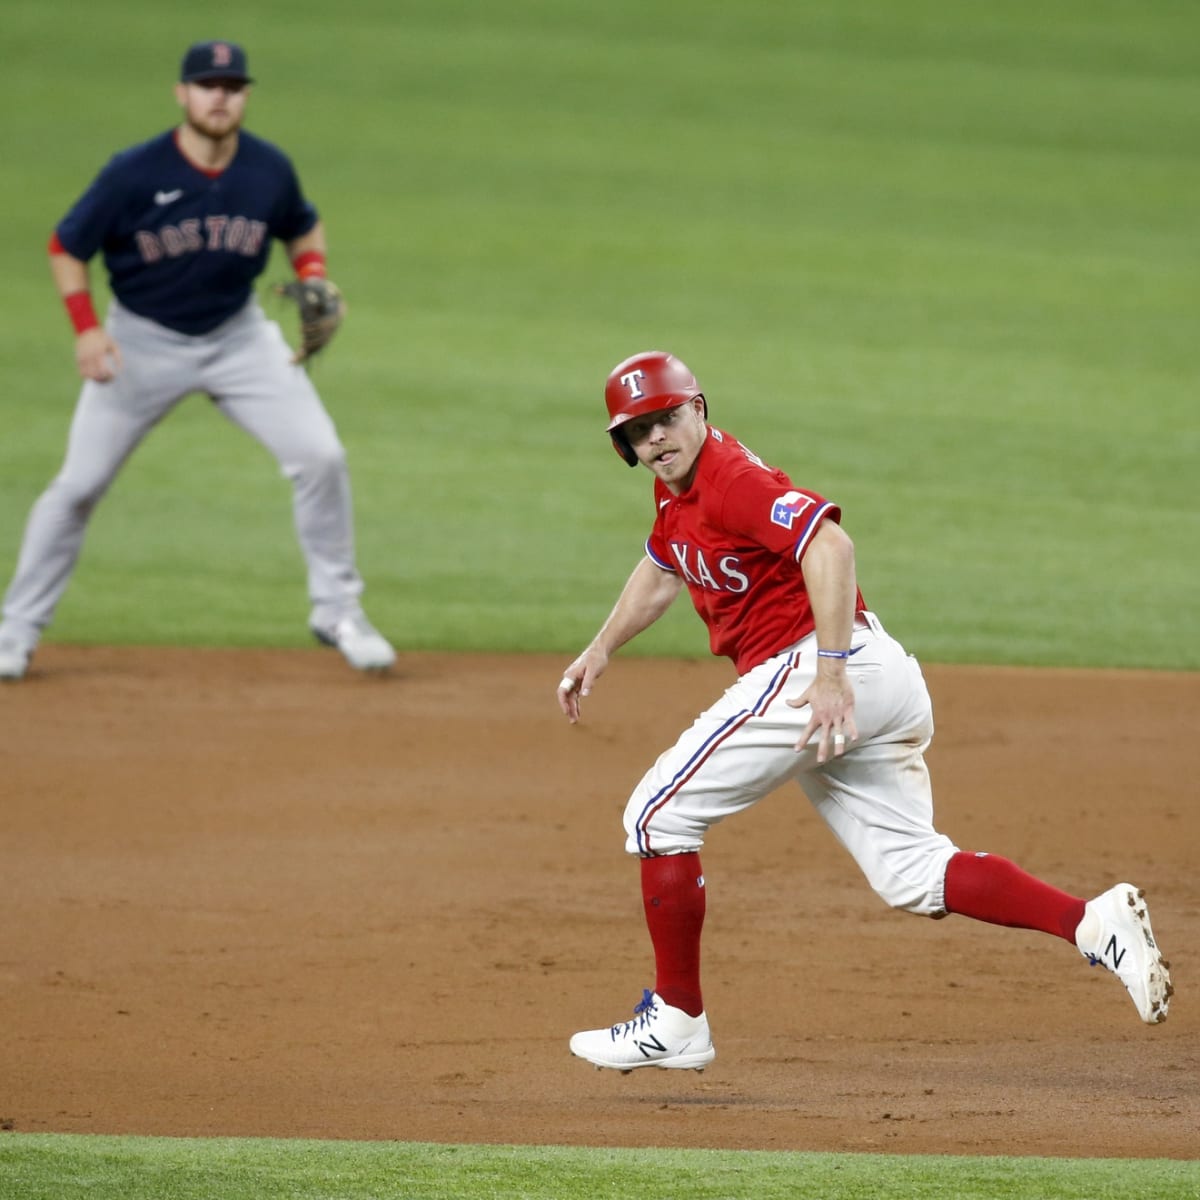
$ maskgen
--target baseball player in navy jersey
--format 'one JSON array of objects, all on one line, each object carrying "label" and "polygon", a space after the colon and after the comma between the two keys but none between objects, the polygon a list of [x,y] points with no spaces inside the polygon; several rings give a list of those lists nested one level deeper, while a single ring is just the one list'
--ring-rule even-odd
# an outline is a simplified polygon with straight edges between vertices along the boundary
[{"label": "baseball player in navy jersey", "polygon": [[609,436],[629,466],[644,465],[654,476],[655,519],[646,547],[604,625],[564,673],[557,692],[559,705],[572,724],[614,652],[662,616],[684,588],[709,630],[712,653],[733,659],[739,678],[657,760],[634,789],[625,810],[626,850],[640,859],[643,906],[655,958],[655,986],[645,989],[631,1019],[572,1036],[570,1051],[600,1067],[701,1069],[716,1057],[700,987],[700,950],[706,886],[699,852],[710,826],[751,806],[788,780],[795,780],[883,901],[896,908],[936,918],[955,913],[994,924],[1044,931],[1072,943],[1085,958],[1117,974],[1146,1023],[1165,1021],[1172,989],[1167,968],[1155,943],[1142,891],[1120,882],[1090,901],[1065,893],[996,855],[963,851],[934,828],[930,782],[923,755],[934,732],[930,699],[918,665],[867,607],[856,581],[854,548],[835,503],[793,481],[708,421],[706,400],[690,369],[670,354],[648,351],[619,363],[606,382]]},{"label": "baseball player in navy jersey", "polygon": [[[115,155],[56,228],[50,244],[51,271],[76,332],[76,362],[83,380],[62,468],[32,508],[0,623],[0,678],[21,679],[75,567],[89,516],[131,453],[159,420],[189,393],[206,393],[222,413],[269,450],[292,485],[295,526],[306,563],[312,633],[360,670],[384,670],[394,662],[394,649],[368,622],[360,603],[363,584],[355,565],[351,493],[345,454],[332,420],[276,323],[265,318],[252,289],[267,264],[272,239],[281,239],[298,277],[325,276],[326,241],[317,212],[304,196],[291,162],[281,149],[241,129],[250,85],[245,52],[232,42],[197,43],[186,51],[175,95],[184,117],[180,126]],[[90,299],[88,262],[101,252],[114,296],[104,324],[99,324]]]}]

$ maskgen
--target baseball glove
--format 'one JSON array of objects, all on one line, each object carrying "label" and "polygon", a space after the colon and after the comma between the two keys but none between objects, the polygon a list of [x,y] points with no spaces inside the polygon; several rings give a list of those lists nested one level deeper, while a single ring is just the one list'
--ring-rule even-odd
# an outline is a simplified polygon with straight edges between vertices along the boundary
[{"label": "baseball glove", "polygon": [[347,309],[339,288],[325,277],[316,276],[305,279],[297,279],[278,287],[279,294],[296,303],[299,310],[301,346],[294,358],[294,362],[304,362],[322,350],[331,340],[343,321]]}]

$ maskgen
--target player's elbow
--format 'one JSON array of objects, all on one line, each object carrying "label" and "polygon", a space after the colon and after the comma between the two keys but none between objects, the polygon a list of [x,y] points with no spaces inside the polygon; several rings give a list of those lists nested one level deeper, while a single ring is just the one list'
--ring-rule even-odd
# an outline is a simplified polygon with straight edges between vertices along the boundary
[{"label": "player's elbow", "polygon": [[841,526],[826,518],[817,530],[805,555],[805,567],[806,573],[815,568],[843,577],[853,576],[855,569],[855,550],[853,541]]},{"label": "player's elbow", "polygon": [[829,552],[839,555],[851,563],[854,561],[854,544],[849,534],[843,529],[841,525],[827,518],[822,524],[817,536],[824,542]]}]

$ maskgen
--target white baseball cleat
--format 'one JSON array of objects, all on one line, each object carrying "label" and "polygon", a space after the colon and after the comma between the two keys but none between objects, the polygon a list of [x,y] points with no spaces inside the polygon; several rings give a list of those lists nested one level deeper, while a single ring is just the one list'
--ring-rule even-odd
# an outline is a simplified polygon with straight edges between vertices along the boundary
[{"label": "white baseball cleat", "polygon": [[1143,1021],[1152,1024],[1165,1022],[1173,989],[1170,979],[1169,964],[1162,957],[1152,932],[1143,891],[1127,883],[1120,883],[1087,903],[1084,917],[1076,931],[1076,945],[1093,966],[1100,965],[1117,975],[1130,994]]},{"label": "white baseball cleat", "polygon": [[694,1018],[682,1010],[665,1004],[655,992],[645,988],[642,1000],[635,1008],[635,1019],[603,1029],[580,1032],[571,1037],[569,1045],[571,1053],[592,1063],[597,1067],[615,1069],[627,1073],[636,1068],[648,1066],[671,1069],[692,1069],[700,1071],[716,1057],[705,1013]]},{"label": "white baseball cleat", "polygon": [[0,680],[15,681],[22,679],[26,673],[33,650],[24,642],[9,635],[0,636]]},{"label": "white baseball cleat", "polygon": [[310,626],[312,633],[321,643],[337,648],[353,668],[362,671],[385,671],[393,665],[396,659],[395,649],[370,623],[362,612],[341,617],[332,627]]}]

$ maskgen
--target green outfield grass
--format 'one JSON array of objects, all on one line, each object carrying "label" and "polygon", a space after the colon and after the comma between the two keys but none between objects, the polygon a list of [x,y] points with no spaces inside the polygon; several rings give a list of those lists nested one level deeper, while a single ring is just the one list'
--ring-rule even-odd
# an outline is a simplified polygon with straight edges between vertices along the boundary
[{"label": "green outfield grass", "polygon": [[881,1197],[919,1197],[923,1200],[1117,1200],[1146,1197],[1163,1200],[1190,1200],[1200,1194],[1200,1166],[1167,1160],[1117,1160],[964,1158],[669,1150],[616,1150],[507,1146],[473,1147],[407,1143],[341,1143],[244,1139],[206,1140],[0,1135],[0,1170],[23,1200],[168,1197],[172,1200],[400,1200],[593,1200],[597,1197],[652,1197],[657,1200],[877,1200]]},{"label": "green outfield grass", "polygon": [[[702,378],[716,422],[844,507],[868,601],[925,660],[1196,668],[1199,422],[1194,198],[1200,185],[1199,9],[1174,2],[953,5],[942,3],[550,3],[353,2],[333,26],[314,2],[218,4],[185,21],[144,0],[93,3],[82,26],[54,1],[7,10],[9,167],[5,174],[6,338],[0,352],[0,571],[10,573],[28,507],[57,466],[76,389],[67,323],[51,293],[42,250],[50,227],[112,150],[174,121],[170,89],[182,43],[226,28],[248,44],[259,83],[249,124],[289,148],[331,231],[332,273],[348,294],[352,317],[316,377],[350,450],[370,613],[402,647],[573,651],[601,620],[642,545],[650,517],[648,476],[623,468],[603,436],[602,380],[619,357],[650,346],[679,352]],[[265,454],[195,398],[149,438],[101,508],[50,638],[91,642],[303,645],[307,609],[285,486]],[[640,645],[650,653],[704,654],[704,633],[683,604]]]},{"label": "green outfield grass", "polygon": [[[8,580],[28,508],[58,465],[76,389],[68,326],[50,287],[43,249],[53,224],[112,151],[174,122],[170,89],[182,47],[201,36],[242,39],[259,82],[248,125],[290,150],[331,234],[331,274],[348,295],[351,318],[314,374],[350,451],[369,613],[401,648],[573,652],[594,630],[638,556],[651,518],[648,478],[621,465],[603,435],[602,381],[616,360],[647,347],[674,349],[702,378],[715,422],[843,507],[868,601],[924,660],[1197,669],[1197,467],[1200,445],[1195,198],[1200,187],[1200,7],[1174,0],[975,4],[882,0],[609,0],[600,6],[536,0],[355,0],[334,11],[314,0],[218,0],[183,15],[150,0],[17,0],[5,8],[6,165],[0,181],[5,279],[0,377],[0,574]],[[908,1158],[52,1137],[0,1134],[0,1193],[22,1197],[530,1197],[659,1196],[1200,1197],[1196,1163]],[[193,397],[141,449],[95,517],[81,565],[48,639],[80,643],[306,645],[306,602],[285,487],[268,456]],[[640,642],[638,653],[703,655],[704,631],[682,604]]]}]

